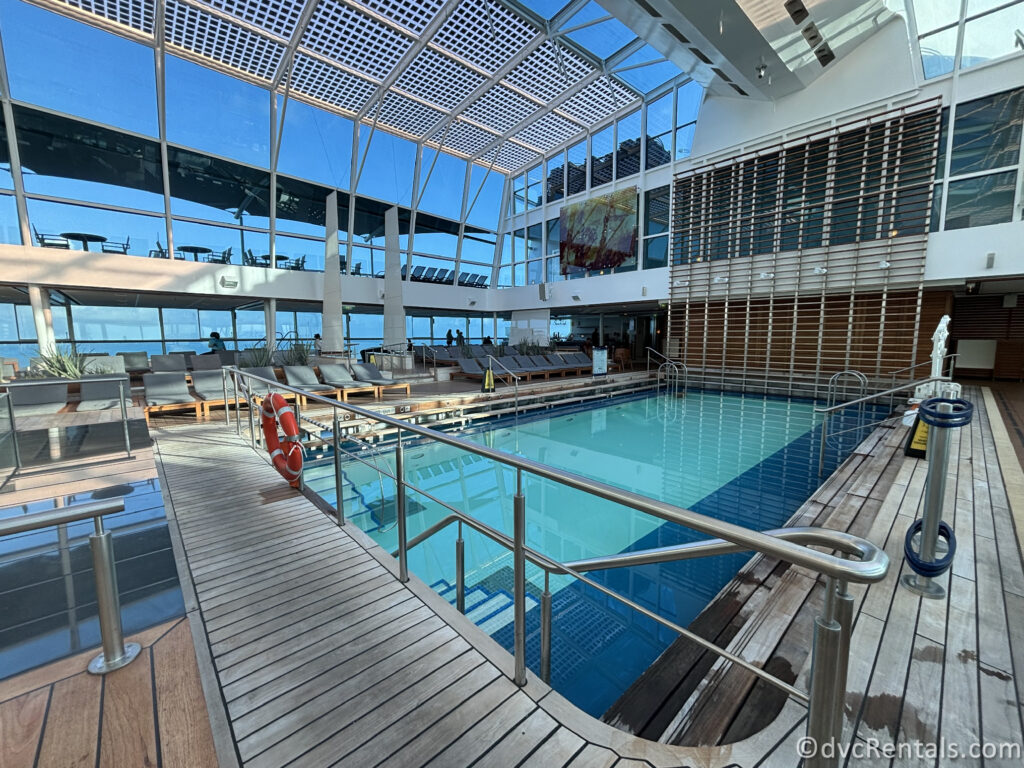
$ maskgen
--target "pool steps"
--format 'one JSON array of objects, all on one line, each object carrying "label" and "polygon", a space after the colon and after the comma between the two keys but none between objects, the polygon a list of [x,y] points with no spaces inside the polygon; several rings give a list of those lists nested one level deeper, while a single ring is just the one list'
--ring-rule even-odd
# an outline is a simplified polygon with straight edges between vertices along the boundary
[{"label": "pool steps", "polygon": [[[513,599],[510,593],[502,588],[492,592],[479,585],[465,589],[465,616],[489,635],[493,635],[512,622],[514,617]],[[456,603],[455,586],[443,579],[432,584],[431,588],[452,605]],[[528,594],[526,600],[527,611],[539,606],[538,601]]]}]

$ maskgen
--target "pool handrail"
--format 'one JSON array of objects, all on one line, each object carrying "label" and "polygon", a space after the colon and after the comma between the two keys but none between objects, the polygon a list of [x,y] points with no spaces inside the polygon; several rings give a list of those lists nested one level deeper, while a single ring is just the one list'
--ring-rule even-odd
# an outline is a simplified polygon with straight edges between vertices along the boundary
[{"label": "pool handrail", "polygon": [[828,430],[828,416],[832,413],[854,405],[859,405],[867,402],[926,384],[941,381],[951,381],[949,376],[939,376],[908,382],[890,389],[842,403],[825,407],[815,406],[814,412],[825,415],[822,422],[819,455],[818,477],[823,476],[826,445]]},{"label": "pool handrail", "polygon": [[[808,700],[807,735],[819,744],[838,741],[842,728],[854,598],[847,591],[848,582],[867,583],[880,581],[888,571],[888,557],[880,550],[864,540],[861,550],[874,558],[863,563],[812,550],[795,541],[729,523],[579,475],[344,402],[340,402],[229,366],[223,368],[232,377],[236,407],[236,433],[242,434],[237,394],[240,387],[246,391],[252,444],[255,449],[255,431],[253,427],[253,397],[245,381],[255,380],[320,404],[396,428],[395,467],[399,576],[401,582],[408,582],[407,554],[411,544],[406,535],[405,496],[407,487],[423,492],[405,481],[403,431],[473,453],[516,469],[516,487],[511,544],[513,554],[514,660],[514,682],[520,686],[526,685],[525,610],[526,588],[526,508],[522,474],[526,472],[685,527],[711,535],[715,540],[697,544],[726,551],[757,551],[827,576],[822,614],[815,620],[809,696],[793,688],[791,694]],[[549,560],[550,565],[616,599],[622,597],[567,566]],[[837,765],[819,749],[818,756],[805,761],[806,768],[820,768]],[[459,516],[459,521],[479,530],[485,525],[427,494]],[[747,668],[748,663],[707,641],[693,640]],[[686,631],[641,606],[634,607],[653,620],[690,636]],[[859,537],[832,539],[830,534],[822,534],[828,539],[828,546],[847,551],[839,543],[847,545]],[[457,565],[463,559],[459,537],[456,554]],[[529,559],[548,559],[531,551]],[[780,680],[774,684],[786,686],[787,694],[792,686]]]},{"label": "pool handrail", "polygon": [[516,415],[518,416],[519,410],[519,385],[520,377],[505,365],[492,355],[488,353],[487,358],[490,363],[495,363],[512,377],[514,384],[514,410]]},{"label": "pool handrail", "polygon": [[141,649],[138,643],[124,641],[114,555],[111,532],[103,527],[103,516],[124,512],[125,500],[119,497],[0,519],[0,538],[93,518],[95,531],[89,537],[96,592],[97,615],[103,651],[89,662],[87,669],[91,674],[105,674],[127,665],[139,655]]}]

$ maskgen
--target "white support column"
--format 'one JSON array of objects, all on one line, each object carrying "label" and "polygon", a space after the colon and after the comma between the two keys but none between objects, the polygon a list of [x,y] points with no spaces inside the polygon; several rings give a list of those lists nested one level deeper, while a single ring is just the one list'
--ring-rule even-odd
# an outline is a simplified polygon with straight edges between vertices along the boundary
[{"label": "white support column", "polygon": [[276,349],[276,298],[264,298],[264,307],[266,338],[267,346]]},{"label": "white support column", "polygon": [[48,354],[55,351],[55,337],[53,329],[52,313],[48,290],[36,285],[28,285],[28,291],[39,349],[41,354]]},{"label": "white support column", "polygon": [[323,349],[327,352],[341,352],[344,348],[344,341],[342,321],[342,306],[340,256],[339,245],[337,191],[331,191],[326,200],[326,238],[325,249],[322,312],[322,329]]},{"label": "white support column", "polygon": [[384,316],[383,335],[383,346],[406,345],[406,323],[401,275],[398,211],[398,207],[391,207],[385,213],[385,267],[383,312]]}]

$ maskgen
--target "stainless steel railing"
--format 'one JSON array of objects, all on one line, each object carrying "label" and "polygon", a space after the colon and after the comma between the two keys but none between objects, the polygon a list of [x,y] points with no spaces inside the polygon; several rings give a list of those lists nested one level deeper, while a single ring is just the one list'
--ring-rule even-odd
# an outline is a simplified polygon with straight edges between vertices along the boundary
[{"label": "stainless steel railing", "polygon": [[824,414],[823,418],[820,444],[818,473],[819,477],[823,475],[825,453],[828,431],[827,427],[829,415],[837,411],[856,405],[860,405],[882,397],[894,395],[899,392],[915,388],[924,384],[940,381],[950,381],[949,377],[943,376],[939,377],[931,377],[906,383],[881,392],[865,396],[846,402],[821,408],[815,407],[814,412]]},{"label": "stainless steel railing", "polygon": [[513,381],[514,389],[514,403],[515,415],[518,416],[519,410],[519,385],[520,377],[503,364],[496,358],[492,355],[488,354],[487,357],[490,362],[496,364],[510,376]]},{"label": "stainless steel railing", "polygon": [[[457,572],[464,571],[463,524],[502,544],[513,552],[513,574],[515,683],[526,684],[525,617],[527,560],[545,569],[546,610],[550,613],[549,577],[553,573],[570,575],[756,674],[809,706],[807,734],[819,744],[838,741],[842,728],[853,602],[847,588],[848,582],[869,583],[883,579],[888,569],[888,556],[868,541],[847,534],[822,529],[760,532],[700,514],[614,486],[353,405],[339,402],[230,367],[226,369],[233,379],[236,396],[236,430],[240,432],[237,391],[251,389],[245,382],[258,381],[334,409],[336,426],[339,409],[395,428],[395,473],[376,470],[395,480],[399,574],[402,583],[408,580],[407,556],[409,549],[456,521],[460,525],[456,549]],[[632,565],[624,555],[570,564],[559,563],[526,546],[526,505],[523,482],[524,472],[710,535],[712,540],[656,551],[633,553],[632,557],[672,560],[736,551],[753,551],[810,569],[827,577],[823,611],[815,622],[810,693],[805,693],[706,640],[636,604],[583,575],[586,570]],[[470,452],[516,470],[512,537],[499,532],[408,482],[405,476],[403,434],[414,435]],[[448,509],[452,514],[409,541],[405,525],[406,493],[409,488]],[[334,451],[336,496],[342,498],[340,450]],[[861,559],[854,560],[810,549],[808,545],[825,546]],[[822,755],[804,764],[817,767],[835,765],[835,761]],[[464,577],[457,576],[457,591],[464,591]],[[346,520],[338,502],[338,524]],[[550,656],[541,673],[549,675]],[[336,430],[334,444],[339,448]]]},{"label": "stainless steel railing", "polygon": [[103,651],[89,662],[88,671],[93,674],[105,674],[129,664],[141,651],[139,644],[124,642],[111,531],[104,529],[102,516],[123,511],[125,506],[123,498],[88,503],[0,520],[0,537],[22,533],[90,518],[94,520],[95,531],[89,538],[96,587],[98,615]]},{"label": "stainless steel railing", "polygon": [[[128,458],[132,457],[128,412],[129,380],[127,374],[123,376],[96,376],[90,375],[88,379],[78,380],[93,383],[113,381],[118,382],[120,412],[123,436],[124,449]],[[20,379],[16,382],[6,382],[0,386],[7,389],[6,408],[10,422],[10,428],[14,437],[16,468],[20,470],[22,465],[17,436],[17,431],[13,401],[10,395],[10,386],[19,388],[51,385],[65,381]],[[68,384],[73,380],[67,379]]]}]

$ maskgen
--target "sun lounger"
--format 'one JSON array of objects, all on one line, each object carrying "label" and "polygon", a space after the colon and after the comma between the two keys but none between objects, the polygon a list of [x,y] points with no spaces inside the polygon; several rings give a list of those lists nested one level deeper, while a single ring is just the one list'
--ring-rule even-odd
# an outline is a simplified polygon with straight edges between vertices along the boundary
[{"label": "sun lounger", "polygon": [[184,372],[157,372],[143,375],[145,410],[145,417],[148,425],[151,412],[173,411],[193,409],[197,420],[201,414],[201,402],[192,395],[188,388],[185,377]]},{"label": "sun lounger", "polygon": [[[339,387],[320,382],[314,369],[309,366],[295,366],[287,365],[283,367],[287,382],[290,386],[326,396],[331,396],[337,399],[340,393]],[[305,406],[307,401],[306,397],[299,395],[300,406]]]},{"label": "sun lounger", "polygon": [[136,372],[149,371],[149,364],[148,353],[139,351],[141,352],[118,352],[117,356],[123,358],[126,372]]},{"label": "sun lounger", "polygon": [[[202,411],[208,416],[213,406],[226,404],[224,392],[224,383],[222,371],[218,370],[197,370],[192,372],[192,389],[201,400]],[[228,393],[227,398],[232,399],[233,389],[229,383],[227,389]],[[216,356],[211,356],[216,360]]]},{"label": "sun lounger", "polygon": [[197,355],[192,358],[192,367],[193,371],[219,371],[222,366],[221,358],[216,354],[205,354],[203,355]]},{"label": "sun lounger", "polygon": [[347,403],[349,394],[372,393],[375,398],[379,394],[377,386],[357,382],[345,366],[341,364],[319,364],[319,369],[321,377],[326,384],[336,387],[340,390],[341,399]]},{"label": "sun lounger", "polygon": [[32,384],[16,382],[11,382],[7,384],[11,405],[16,419],[20,417],[46,415],[57,413],[67,405],[68,389],[68,381],[64,379],[56,379],[48,380],[34,379]]},{"label": "sun lounger", "polygon": [[161,372],[180,372],[184,373],[186,370],[186,362],[184,356],[179,354],[169,354],[167,355],[153,355],[150,359],[150,365],[151,369],[154,373]]},{"label": "sun lounger", "polygon": [[352,363],[352,373],[357,381],[373,384],[378,387],[378,396],[382,396],[385,390],[399,389],[404,391],[406,395],[411,394],[410,384],[407,382],[397,381],[385,378],[378,369],[373,365],[368,363],[364,364]]},{"label": "sun lounger", "polygon": [[77,412],[103,410],[120,408],[122,387],[124,394],[126,408],[132,404],[130,386],[126,373],[122,378],[113,381],[111,376],[103,375],[96,376],[97,380],[86,378],[80,379],[80,401],[76,407]]}]

